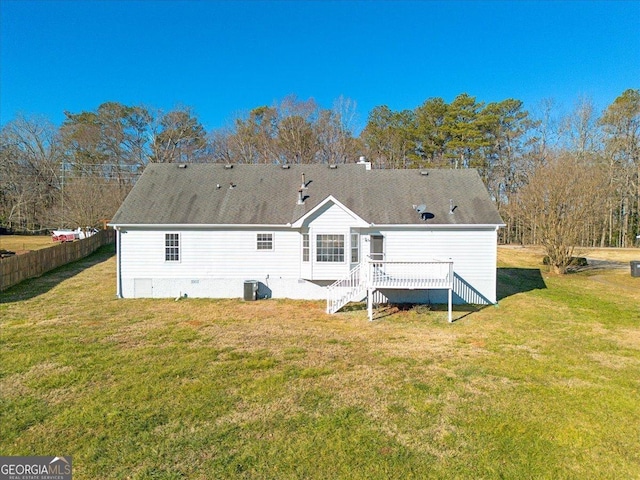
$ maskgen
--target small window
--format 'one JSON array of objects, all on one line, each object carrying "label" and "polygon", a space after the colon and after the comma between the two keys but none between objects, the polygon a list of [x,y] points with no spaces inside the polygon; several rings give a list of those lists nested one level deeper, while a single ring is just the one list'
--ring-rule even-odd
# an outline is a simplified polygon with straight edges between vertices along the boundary
[{"label": "small window", "polygon": [[316,236],[316,258],[317,262],[345,262],[344,253],[344,235],[326,234],[321,234]]},{"label": "small window", "polygon": [[257,233],[257,250],[273,250],[273,234],[269,233]]},{"label": "small window", "polygon": [[180,260],[179,238],[179,234],[175,233],[166,233],[165,236],[165,261],[172,262],[176,262]]},{"label": "small window", "polygon": [[306,234],[302,234],[302,261],[305,262],[309,262],[310,260],[310,253],[309,234],[304,233]]},{"label": "small window", "polygon": [[351,236],[351,262],[354,263],[358,263],[359,261],[359,234],[357,233],[352,233]]}]

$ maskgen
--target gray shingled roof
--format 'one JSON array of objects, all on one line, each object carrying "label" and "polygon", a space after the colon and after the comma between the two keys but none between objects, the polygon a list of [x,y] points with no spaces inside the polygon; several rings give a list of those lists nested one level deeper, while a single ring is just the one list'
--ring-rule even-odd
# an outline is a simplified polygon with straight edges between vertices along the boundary
[{"label": "gray shingled roof", "polygon": [[[325,165],[292,165],[287,169],[272,165],[234,165],[232,169],[220,164],[188,164],[184,169],[175,164],[149,164],[146,169],[112,220],[112,225],[157,224],[236,224],[285,225],[296,221],[331,195],[365,221],[379,225],[397,224],[498,225],[503,223],[477,172],[471,169],[448,170],[440,169],[422,170],[429,175],[423,175],[420,170],[365,170],[365,166],[356,164],[339,165],[334,170]],[[304,205],[296,204],[304,172],[307,185]],[[414,205],[426,205],[426,220],[414,209]],[[455,207],[454,213],[450,215],[450,199]]]}]

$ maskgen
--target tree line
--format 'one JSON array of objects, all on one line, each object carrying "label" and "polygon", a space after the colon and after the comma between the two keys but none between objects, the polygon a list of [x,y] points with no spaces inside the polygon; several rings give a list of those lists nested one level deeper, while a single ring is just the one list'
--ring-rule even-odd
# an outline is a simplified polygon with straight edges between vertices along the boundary
[{"label": "tree line", "polygon": [[356,102],[341,97],[329,108],[322,108],[313,99],[303,100],[291,95],[271,106],[260,106],[237,117],[226,127],[207,132],[191,108],[181,106],[167,112],[151,108],[106,102],[93,111],[66,113],[64,122],[57,127],[45,118],[19,116],[0,129],[0,224],[15,230],[38,230],[56,227],[91,226],[112,216],[148,162],[205,162],[257,164],[312,163],[348,163],[365,155],[375,168],[477,168],[507,226],[500,231],[501,242],[554,245],[566,256],[571,254],[573,246],[632,246],[640,229],[640,90],[628,89],[603,111],[598,113],[590,100],[581,98],[570,113],[561,116],[552,101],[544,101],[533,113],[525,109],[523,102],[514,99],[485,103],[463,92],[448,104],[441,98],[430,98],[412,110],[395,111],[387,106],[375,107],[358,133]]}]

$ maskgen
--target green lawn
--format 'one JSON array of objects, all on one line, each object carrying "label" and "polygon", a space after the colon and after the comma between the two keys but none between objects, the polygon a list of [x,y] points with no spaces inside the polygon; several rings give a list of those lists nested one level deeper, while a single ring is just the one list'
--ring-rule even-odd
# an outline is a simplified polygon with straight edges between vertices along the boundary
[{"label": "green lawn", "polygon": [[446,309],[423,307],[381,310],[376,321],[368,323],[365,310],[358,306],[343,314],[325,315],[323,302],[272,300],[246,303],[239,300],[116,300],[113,247],[104,247],[91,257],[0,293],[0,455],[73,455],[74,479],[285,478],[399,478],[615,479],[640,477],[640,278],[630,278],[629,271],[601,270],[558,277],[540,271],[539,256],[511,251],[500,254],[499,307],[454,309],[455,324],[446,323]]},{"label": "green lawn", "polygon": [[57,244],[57,242],[53,242],[51,236],[40,236],[32,235],[34,236],[22,235],[0,235],[0,250],[7,250],[17,252],[22,252],[36,250],[53,246]]}]

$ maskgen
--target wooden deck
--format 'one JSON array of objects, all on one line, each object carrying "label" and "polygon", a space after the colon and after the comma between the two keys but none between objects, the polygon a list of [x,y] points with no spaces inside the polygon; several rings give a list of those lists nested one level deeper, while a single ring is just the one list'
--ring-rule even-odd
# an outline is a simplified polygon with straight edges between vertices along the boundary
[{"label": "wooden deck", "polygon": [[451,311],[453,280],[453,262],[449,261],[415,262],[406,262],[373,260],[369,259],[365,262],[360,264],[350,272],[348,276],[327,287],[327,313],[335,313],[347,303],[351,301],[358,301],[367,296],[369,320],[373,318],[373,294],[376,290],[387,289],[412,290],[448,289],[449,321],[451,323]]}]

